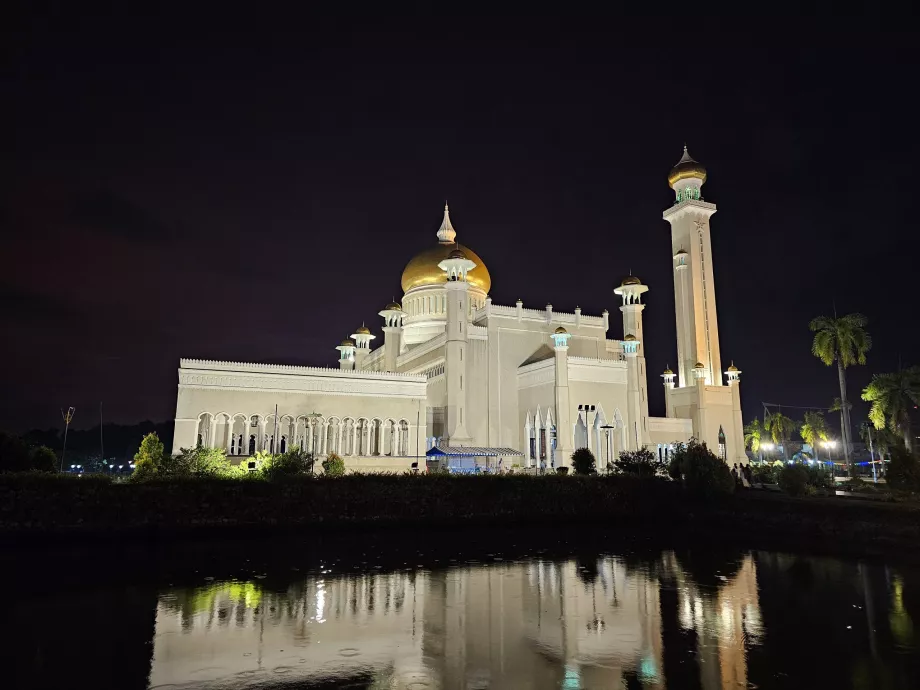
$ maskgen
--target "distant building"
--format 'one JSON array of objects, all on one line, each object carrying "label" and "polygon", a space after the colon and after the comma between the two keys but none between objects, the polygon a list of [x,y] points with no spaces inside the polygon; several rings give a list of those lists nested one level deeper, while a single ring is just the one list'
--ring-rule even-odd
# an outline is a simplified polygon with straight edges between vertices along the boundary
[{"label": "distant building", "polygon": [[[183,359],[180,364],[174,450],[199,443],[225,448],[230,455],[248,455],[258,450],[282,451],[296,444],[322,456],[333,451],[344,456],[349,469],[402,470],[433,445],[515,449],[522,454],[512,462],[531,469],[567,466],[575,448],[590,447],[602,468],[622,451],[650,447],[664,457],[673,444],[697,437],[729,463],[747,463],[743,440],[739,369],[733,365],[722,371],[709,222],[717,207],[701,197],[706,171],[685,150],[668,177],[676,201],[662,215],[670,225],[676,311],[676,371],[664,370],[666,417],[649,416],[642,297],[649,289],[637,276],[626,276],[613,291],[621,299],[622,335],[609,339],[610,314],[561,313],[550,304],[538,309],[493,304],[489,294],[492,278],[479,254],[459,243],[446,204],[436,243],[413,257],[402,272],[402,299],[383,308],[383,346],[371,350],[374,335],[364,325],[339,344],[339,369],[224,362]],[[563,257],[546,256],[550,263]]]}]

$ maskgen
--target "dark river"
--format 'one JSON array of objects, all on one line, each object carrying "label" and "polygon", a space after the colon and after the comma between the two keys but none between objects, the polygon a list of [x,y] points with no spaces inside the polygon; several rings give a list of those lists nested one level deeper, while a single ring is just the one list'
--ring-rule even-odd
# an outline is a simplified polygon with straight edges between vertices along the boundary
[{"label": "dark river", "polygon": [[390,532],[171,544],[165,542],[4,550],[3,661],[0,688],[304,688],[444,689],[773,688],[920,688],[920,569],[893,563],[703,545],[666,545],[599,532],[579,533],[539,530],[420,533]]}]

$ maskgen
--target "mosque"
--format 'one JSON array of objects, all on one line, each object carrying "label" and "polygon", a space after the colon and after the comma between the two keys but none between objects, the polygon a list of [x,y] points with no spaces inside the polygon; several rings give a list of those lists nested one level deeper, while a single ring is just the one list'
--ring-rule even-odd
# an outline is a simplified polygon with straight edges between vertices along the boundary
[{"label": "mosque", "polygon": [[722,371],[709,223],[717,207],[700,195],[707,171],[685,149],[667,178],[676,198],[662,216],[670,225],[676,324],[676,373],[668,368],[659,376],[665,389],[666,417],[648,415],[648,378],[643,327],[643,296],[650,288],[630,274],[613,291],[620,301],[622,336],[607,337],[612,325],[608,310],[599,315],[555,312],[551,303],[540,309],[494,304],[489,296],[491,277],[482,257],[458,241],[446,204],[436,243],[411,258],[402,274],[402,299],[381,309],[383,345],[371,346],[377,337],[363,325],[338,345],[338,368],[328,368],[184,359],[180,363],[173,453],[197,443],[225,449],[230,456],[249,456],[260,450],[281,452],[297,444],[321,458],[335,451],[352,471],[405,471],[427,454],[484,467],[527,470],[567,467],[575,448],[590,448],[602,469],[622,451],[648,447],[664,458],[675,444],[696,436],[730,464],[747,462],[743,440],[739,371],[733,364]]}]

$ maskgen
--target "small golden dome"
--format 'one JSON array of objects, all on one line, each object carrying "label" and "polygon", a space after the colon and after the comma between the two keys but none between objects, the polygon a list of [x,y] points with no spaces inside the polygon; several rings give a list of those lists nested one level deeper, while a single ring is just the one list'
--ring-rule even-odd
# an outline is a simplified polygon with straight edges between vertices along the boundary
[{"label": "small golden dome", "polygon": [[483,261],[475,252],[463,245],[450,243],[440,243],[415,255],[407,264],[402,274],[401,285],[404,293],[413,288],[432,285],[439,285],[447,283],[446,273],[437,265],[442,261],[449,258],[453,250],[459,249],[464,253],[464,257],[473,261],[477,265],[468,272],[466,282],[488,294],[491,286],[491,280],[488,270]]},{"label": "small golden dome", "polygon": [[641,285],[641,280],[637,276],[629,275],[622,280],[621,286],[634,285]]},{"label": "small golden dome", "polygon": [[675,374],[674,373],[670,368],[666,368],[663,373],[663,375],[668,376],[672,376]]},{"label": "small golden dome", "polygon": [[705,367],[703,363],[699,362],[697,362],[694,367],[694,369],[704,369]]},{"label": "small golden dome", "polygon": [[741,371],[732,363],[728,368],[727,371],[732,372],[737,372]]},{"label": "small golden dome", "polygon": [[554,333],[557,334],[567,334],[567,330],[564,328],[560,326],[555,329]]},{"label": "small golden dome", "polygon": [[624,341],[631,342],[637,341],[637,339],[635,335],[631,334],[627,334],[624,338]]},{"label": "small golden dome", "polygon": [[395,302],[391,302],[386,306],[385,310],[390,310],[401,311],[402,309],[400,304]]},{"label": "small golden dome", "polygon": [[448,259],[466,259],[466,254],[458,248],[451,251],[448,256]]},{"label": "small golden dome", "polygon": [[670,171],[668,177],[669,186],[673,188],[675,184],[681,180],[691,178],[700,179],[702,183],[706,181],[707,174],[705,168],[698,162],[693,159],[689,154],[685,145],[683,155],[680,160]]},{"label": "small golden dome", "polygon": [[350,339],[346,339],[341,342],[340,347],[354,347],[355,345],[354,341]]},{"label": "small golden dome", "polygon": [[368,335],[372,332],[365,326],[363,325],[356,330],[356,334],[364,335]]},{"label": "small golden dome", "polygon": [[676,252],[675,256],[687,255],[689,253],[685,251],[685,250],[681,248]]}]

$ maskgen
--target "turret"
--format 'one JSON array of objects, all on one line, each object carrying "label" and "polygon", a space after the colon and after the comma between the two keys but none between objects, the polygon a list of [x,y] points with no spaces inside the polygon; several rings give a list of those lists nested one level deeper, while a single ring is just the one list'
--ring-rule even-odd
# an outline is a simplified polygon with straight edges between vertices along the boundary
[{"label": "turret", "polygon": [[392,302],[378,313],[384,320],[384,348],[385,372],[397,372],[397,358],[402,351],[404,319],[407,315],[399,303]]},{"label": "turret", "polygon": [[354,369],[355,361],[355,342],[350,339],[345,339],[336,348],[340,353],[339,365],[340,369]]},{"label": "turret", "polygon": [[376,337],[370,331],[364,324],[351,335],[356,344],[354,355],[354,369],[359,370],[363,370],[364,361],[369,351],[370,345],[370,341]]}]

